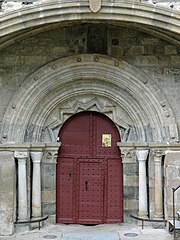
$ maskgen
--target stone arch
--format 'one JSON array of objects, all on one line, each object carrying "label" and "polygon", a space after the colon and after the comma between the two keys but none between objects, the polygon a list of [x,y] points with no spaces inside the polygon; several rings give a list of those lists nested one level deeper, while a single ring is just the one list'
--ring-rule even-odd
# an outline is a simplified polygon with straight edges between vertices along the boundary
[{"label": "stone arch", "polygon": [[177,129],[173,113],[165,98],[158,87],[147,74],[123,61],[102,55],[95,55],[85,54],[83,55],[73,56],[56,60],[40,68],[26,79],[23,84],[13,97],[8,107],[3,120],[3,142],[26,142],[56,141],[57,133],[65,120],[76,112],[87,110],[95,110],[103,113],[110,117],[117,125],[123,136],[123,141],[173,141],[178,139]]},{"label": "stone arch", "polygon": [[[12,11],[5,13],[0,16],[1,27],[0,32],[1,39],[4,43],[3,36],[7,36],[5,38],[6,45],[14,42],[14,38],[18,40],[21,32],[22,36],[27,37],[31,35],[34,27],[36,33],[42,30],[44,26],[44,32],[50,24],[61,24],[61,26],[78,22],[86,22],[90,21],[99,22],[107,22],[111,21],[112,24],[118,24],[127,23],[139,25],[144,29],[148,29],[156,34],[160,34],[160,36],[177,44],[180,42],[177,38],[175,41],[175,34],[179,34],[179,29],[180,23],[179,14],[176,10],[151,4],[128,0],[129,1],[118,0],[113,2],[104,0],[102,2],[102,7],[99,12],[95,14],[90,11],[88,0],[81,1],[77,0],[67,1],[48,1],[38,4],[34,4],[31,8],[30,6],[19,9],[16,11]],[[7,38],[13,32],[13,37]],[[41,27],[41,30],[37,29]]]}]

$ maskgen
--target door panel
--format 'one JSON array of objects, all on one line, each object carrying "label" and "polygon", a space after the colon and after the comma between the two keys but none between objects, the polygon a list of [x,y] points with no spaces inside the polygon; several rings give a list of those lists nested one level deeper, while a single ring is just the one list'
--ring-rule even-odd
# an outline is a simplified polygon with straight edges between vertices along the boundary
[{"label": "door panel", "polygon": [[101,161],[96,162],[96,161],[89,160],[89,161],[85,160],[87,161],[80,161],[79,164],[79,188],[78,207],[79,205],[78,214],[78,223],[84,223],[93,224],[102,223],[103,221],[103,165]]},{"label": "door panel", "polygon": [[123,186],[122,163],[117,143],[120,139],[119,133],[115,125],[109,118],[102,114],[95,112],[81,112],[68,119],[63,126],[60,132],[59,137],[62,144],[59,151],[57,167],[57,200],[56,204],[57,210],[57,223],[71,223],[94,224],[110,222],[123,222]]},{"label": "door panel", "polygon": [[74,197],[73,188],[73,175],[74,177],[73,170],[73,163],[74,159],[72,158],[61,158],[60,163],[58,166],[57,173],[58,171],[57,180],[57,186],[58,192],[57,190],[56,200],[58,204],[57,207],[57,216],[58,216],[57,220],[60,224],[60,222],[72,223],[74,222],[73,215],[74,217],[73,208],[73,202],[75,195]]},{"label": "door panel", "polygon": [[123,222],[123,193],[122,188],[123,190],[122,181],[122,171],[119,159],[108,159],[107,164],[108,162],[108,173],[107,180],[108,184],[107,189],[108,194],[107,201],[107,221],[105,222],[110,223],[117,222],[119,219],[119,222]]}]

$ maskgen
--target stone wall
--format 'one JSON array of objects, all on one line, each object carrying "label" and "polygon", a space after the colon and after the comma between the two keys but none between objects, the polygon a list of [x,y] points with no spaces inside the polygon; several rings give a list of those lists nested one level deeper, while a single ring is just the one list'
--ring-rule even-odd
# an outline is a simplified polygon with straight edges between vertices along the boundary
[{"label": "stone wall", "polygon": [[46,153],[42,162],[42,170],[41,174],[42,182],[42,209],[43,215],[48,215],[49,217],[48,221],[55,224],[56,222],[56,168],[57,156],[49,152],[50,153]]},{"label": "stone wall", "polygon": [[[49,31],[37,34],[23,40],[18,41],[12,45],[0,51],[0,125],[5,112],[13,95],[22,85],[25,79],[39,68],[57,59],[74,55],[87,53],[96,54],[104,54],[124,61],[138,68],[150,76],[161,89],[162,93],[164,93],[174,113],[179,128],[180,126],[180,113],[179,109],[180,95],[180,57],[179,55],[180,51],[179,47],[154,35],[154,32],[144,32],[140,29],[100,25],[83,24],[81,25],[74,25],[73,27],[55,28]],[[14,212],[14,199],[15,195],[14,188],[15,181],[14,174],[14,158],[10,152],[8,156],[3,151],[0,156],[0,179],[3,183],[0,191],[1,205],[0,220],[2,223],[0,229],[1,235],[11,234],[13,231]],[[131,221],[127,216],[131,213],[137,213],[138,207],[138,164],[134,155],[126,158],[123,166],[124,176],[124,193],[125,199],[124,203],[125,213],[125,222]],[[42,168],[42,209],[44,214],[51,215],[50,221],[55,222],[55,196],[56,187],[55,183],[56,179],[55,172],[55,158],[49,155],[43,159]],[[176,174],[175,179],[179,181],[179,164],[177,160],[173,163],[167,156],[166,161],[167,169],[165,191],[166,196],[170,196],[169,188],[173,185],[169,182],[174,168],[176,168]],[[154,164],[151,155],[149,161],[149,192],[150,216],[153,216],[154,206]],[[168,212],[172,210],[165,206],[165,211]],[[162,107],[166,110],[166,103],[162,103]],[[2,137],[6,138],[2,128]],[[167,202],[167,206],[172,206],[171,202]],[[153,95],[162,94],[156,91]],[[97,37],[97,41],[93,42],[94,37]],[[3,201],[8,196],[9,201]],[[8,228],[6,228],[6,218],[7,220]],[[31,189],[28,188],[28,196]],[[12,105],[13,110],[16,105]],[[178,159],[177,155],[174,159]],[[30,174],[28,169],[29,177],[30,179]],[[7,187],[3,188],[7,183]],[[28,203],[30,206],[30,198]],[[98,31],[100,35],[96,34]]]},{"label": "stone wall", "polygon": [[124,195],[124,222],[128,223],[132,223],[133,221],[129,214],[138,215],[138,208],[139,188],[139,171],[138,162],[134,153],[128,152],[127,152],[121,156],[123,156],[123,181],[124,189],[123,187]]},{"label": "stone wall", "polygon": [[[180,153],[179,151],[175,152],[171,151],[167,151],[167,153],[165,157],[165,196],[166,202],[164,203],[165,209],[165,213],[171,220],[172,218],[173,210],[173,193],[172,188],[176,188],[176,187],[180,186],[180,165],[179,163]],[[175,213],[180,210],[180,201],[179,203],[180,195],[180,189],[179,189],[175,192],[174,197],[175,195]]]},{"label": "stone wall", "polygon": [[13,152],[9,152],[4,151],[0,152],[0,236],[9,235],[13,234],[14,230],[15,212],[15,206],[16,188],[15,167],[15,160],[14,162]]},{"label": "stone wall", "polygon": [[[59,28],[33,36],[18,42],[2,50],[1,49],[0,62],[0,125],[6,109],[10,101],[16,90],[20,89],[24,80],[31,74],[40,67],[56,59],[76,54],[91,53],[106,53],[110,56],[123,60],[139,68],[153,78],[155,82],[161,89],[162,93],[164,93],[175,115],[178,126],[180,126],[180,113],[178,110],[180,90],[180,83],[179,78],[180,74],[180,70],[179,66],[180,58],[179,54],[180,48],[164,40],[147,33],[133,29],[122,27],[99,27],[99,25],[92,27],[91,25],[85,24],[81,26],[76,25],[68,28]],[[107,48],[104,50],[98,48],[98,43],[93,50],[88,47],[91,43],[88,37],[93,27],[96,32],[96,29],[102,29],[102,36],[107,34]],[[165,112],[166,110],[166,103],[161,102]]]}]

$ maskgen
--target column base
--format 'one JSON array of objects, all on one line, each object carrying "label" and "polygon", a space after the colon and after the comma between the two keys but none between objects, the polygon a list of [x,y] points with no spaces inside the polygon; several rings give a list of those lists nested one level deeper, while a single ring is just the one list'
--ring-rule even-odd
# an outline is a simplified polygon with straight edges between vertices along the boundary
[{"label": "column base", "polygon": [[[40,229],[43,225],[44,224],[43,221],[36,221],[38,222],[33,222],[30,224],[30,228],[31,230],[39,228]],[[41,217],[34,217],[30,219],[33,221],[35,221],[41,219]]]},{"label": "column base", "polygon": [[162,214],[160,215],[154,215],[153,218],[157,220],[163,220],[163,215]]},{"label": "column base", "polygon": [[148,213],[146,212],[138,212],[138,216],[141,218],[148,219],[148,215],[147,217]]},{"label": "column base", "polygon": [[17,233],[22,232],[29,231],[29,223],[25,224],[16,224],[15,231]]}]

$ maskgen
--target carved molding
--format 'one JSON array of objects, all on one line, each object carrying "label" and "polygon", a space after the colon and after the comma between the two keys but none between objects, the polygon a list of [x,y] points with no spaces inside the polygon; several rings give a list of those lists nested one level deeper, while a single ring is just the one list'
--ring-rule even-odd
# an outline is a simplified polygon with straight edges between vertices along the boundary
[{"label": "carved molding", "polygon": [[30,153],[33,163],[40,163],[42,159],[43,153],[42,151],[40,152],[31,151]]},{"label": "carved molding", "polygon": [[149,150],[136,150],[136,154],[138,161],[146,161],[147,159],[147,155],[148,157]]},{"label": "carved molding", "polygon": [[56,164],[57,163],[58,151],[48,151],[46,152],[45,153],[45,160],[44,158],[43,163],[49,163]]},{"label": "carved molding", "polygon": [[163,157],[161,156],[165,155],[165,150],[159,149],[160,150],[157,149],[155,150],[151,150],[152,154],[157,157]]},{"label": "carved molding", "polygon": [[[38,142],[57,141],[57,134],[61,126],[67,118],[77,112],[86,110],[99,111],[105,114],[116,123],[123,138],[122,141],[153,141],[157,142],[166,139],[163,135],[163,127],[168,129],[167,141],[174,141],[178,139],[177,127],[175,121],[172,111],[168,106],[168,102],[166,102],[166,108],[170,115],[167,117],[161,103],[165,97],[160,94],[153,95],[161,91],[147,74],[123,61],[119,61],[119,67],[114,66],[116,59],[98,54],[98,62],[94,62],[91,54],[78,55],[82,61],[77,63],[77,56],[72,56],[67,58],[59,59],[40,68],[25,80],[23,86],[17,91],[8,107],[3,119],[2,126],[7,136],[2,142],[20,142],[24,141],[31,142]],[[46,131],[49,131],[50,139],[45,139]],[[19,121],[21,121],[21,131],[18,130]],[[153,136],[150,140],[146,139],[146,135]],[[16,112],[12,108],[12,104],[16,106]],[[59,112],[55,116],[53,111]],[[51,119],[48,123],[48,115]],[[146,92],[143,96],[142,91]],[[34,86],[34,91],[31,90]],[[38,90],[41,89],[41,94]],[[83,99],[80,102],[79,98]],[[141,96],[142,98],[136,97]]]},{"label": "carved molding", "polygon": [[28,158],[29,154],[28,152],[24,151],[15,151],[14,153],[14,157],[18,159],[24,159]]},{"label": "carved molding", "polygon": [[89,0],[89,6],[91,10],[91,11],[95,13],[99,11],[101,7],[101,0]]}]

